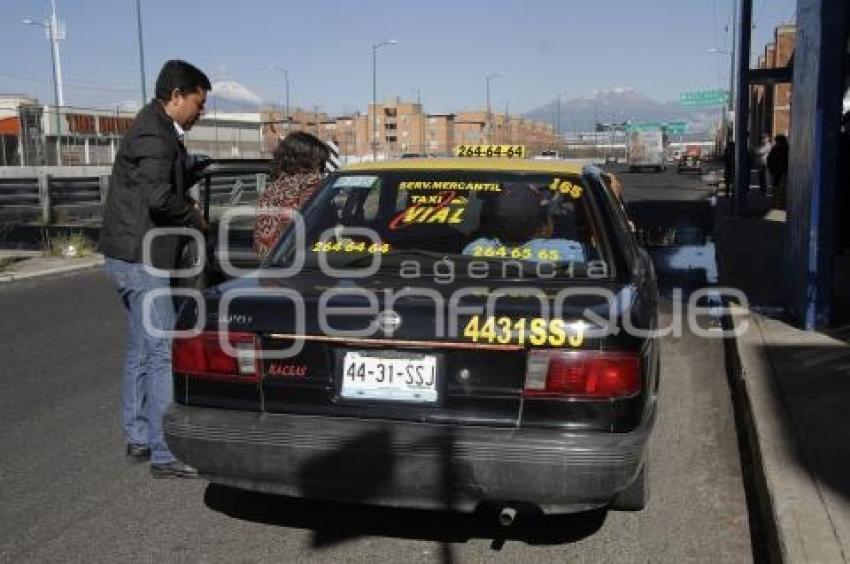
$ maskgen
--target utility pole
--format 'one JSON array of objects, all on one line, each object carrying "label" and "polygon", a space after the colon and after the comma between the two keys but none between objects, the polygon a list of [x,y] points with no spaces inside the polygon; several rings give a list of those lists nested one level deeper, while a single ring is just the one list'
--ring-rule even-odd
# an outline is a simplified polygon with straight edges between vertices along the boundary
[{"label": "utility pole", "polygon": [[594,105],[594,122],[593,126],[594,144],[594,158],[598,158],[598,138],[597,134],[598,114],[598,98]]},{"label": "utility pole", "polygon": [[748,201],[748,195],[750,184],[750,170],[747,131],[748,127],[749,101],[749,81],[753,0],[741,0],[737,33],[737,51],[738,75],[735,105],[735,140],[736,144],[735,175],[736,192],[734,200],[735,215],[741,216],[747,213]]},{"label": "utility pole", "polygon": [[507,146],[511,144],[510,138],[511,140],[511,115],[508,111],[508,102],[509,101],[505,100],[505,136],[504,141]]},{"label": "utility pole", "polygon": [[48,21],[38,21],[31,19],[22,20],[23,24],[40,26],[46,30],[47,37],[51,44],[51,57],[54,79],[56,142],[56,162],[57,166],[62,166],[61,143],[61,123],[60,108],[64,106],[64,97],[61,70],[61,62],[59,50],[59,41],[65,38],[64,25],[60,22],[56,13],[55,0],[51,0],[51,13]]},{"label": "utility pole", "polygon": [[[556,125],[555,132],[556,146],[556,150],[559,150],[560,144],[558,140],[560,136],[561,126],[561,93],[559,92],[556,98]],[[559,153],[560,156],[560,150]]]},{"label": "utility pole", "polygon": [[416,93],[416,101],[419,108],[420,118],[419,153],[423,155],[425,154],[424,141],[425,119],[425,115],[422,107],[421,100],[421,90],[419,87],[415,87],[414,89]]},{"label": "utility pole", "polygon": [[142,103],[142,107],[147,103],[146,84],[144,54],[141,11],[140,0],[136,0],[137,22],[140,68]]},{"label": "utility pole", "polygon": [[373,97],[372,136],[371,140],[373,151],[373,162],[377,160],[378,135],[377,130],[377,89],[376,66],[376,58],[377,50],[384,46],[397,44],[397,40],[391,39],[372,45],[372,59]]},{"label": "utility pole", "polygon": [[485,143],[490,145],[491,139],[492,117],[491,113],[490,94],[490,81],[494,78],[505,76],[505,72],[497,72],[486,75],[486,85],[486,134]]}]

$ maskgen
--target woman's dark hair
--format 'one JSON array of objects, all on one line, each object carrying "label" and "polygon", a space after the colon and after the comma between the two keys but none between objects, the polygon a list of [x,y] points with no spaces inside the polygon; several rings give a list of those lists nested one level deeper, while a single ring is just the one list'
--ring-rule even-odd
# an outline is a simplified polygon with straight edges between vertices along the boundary
[{"label": "woman's dark hair", "polygon": [[330,152],[326,144],[318,138],[306,132],[299,131],[288,134],[278,145],[274,152],[272,165],[271,178],[275,179],[284,174],[288,175],[300,173],[323,172],[326,162],[330,156]]},{"label": "woman's dark hair", "polygon": [[194,92],[201,88],[208,91],[213,90],[208,77],[199,69],[190,63],[180,60],[169,60],[163,66],[156,81],[155,92],[155,97],[164,103],[169,101],[174,90],[186,93]]}]

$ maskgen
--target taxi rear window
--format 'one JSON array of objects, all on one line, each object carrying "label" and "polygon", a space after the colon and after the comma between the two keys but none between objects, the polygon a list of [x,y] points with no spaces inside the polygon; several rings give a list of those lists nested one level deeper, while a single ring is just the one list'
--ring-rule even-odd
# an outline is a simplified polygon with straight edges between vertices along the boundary
[{"label": "taxi rear window", "polygon": [[[611,262],[605,252],[606,242],[593,213],[587,186],[579,175],[557,174],[451,171],[394,171],[368,174],[344,174],[331,178],[304,212],[306,231],[306,266],[315,265],[319,255],[335,268],[364,263],[363,256],[381,254],[381,270],[398,269],[400,260],[468,262],[473,261],[522,263],[527,266],[546,263],[571,276],[584,276],[589,267],[596,267],[596,274],[605,274]],[[285,263],[292,258],[294,241],[277,250],[275,261]]]}]

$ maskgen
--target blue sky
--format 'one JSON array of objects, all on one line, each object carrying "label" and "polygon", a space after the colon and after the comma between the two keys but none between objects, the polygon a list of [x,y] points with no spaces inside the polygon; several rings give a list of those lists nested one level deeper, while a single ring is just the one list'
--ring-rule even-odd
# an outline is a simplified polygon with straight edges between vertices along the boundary
[{"label": "blue sky", "polygon": [[[485,102],[485,75],[499,70],[508,74],[492,82],[491,102],[501,110],[508,101],[512,113],[531,110],[553,99],[560,92],[571,98],[614,87],[631,87],[659,101],[675,100],[682,90],[712,88],[728,83],[728,58],[708,53],[709,48],[730,49],[731,34],[723,29],[731,20],[733,0],[452,0],[240,0],[142,0],[147,81],[151,86],[163,60],[180,57],[198,65],[214,79],[237,80],[264,99],[280,103],[283,98],[283,75],[267,69],[270,63],[282,64],[290,70],[292,103],[336,114],[364,109],[371,98],[371,44],[388,38],[398,39],[398,45],[382,48],[378,55],[378,97],[397,96],[412,100],[418,87],[427,112],[481,108]],[[56,0],[58,11],[68,30],[61,47],[66,104],[109,108],[124,100],[141,100],[134,0]],[[53,100],[49,46],[41,29],[19,23],[22,18],[42,19],[47,16],[49,0],[3,0],[0,24],[0,93],[30,93],[49,103]],[[777,23],[794,19],[795,0],[755,0],[754,51],[759,52]]]}]

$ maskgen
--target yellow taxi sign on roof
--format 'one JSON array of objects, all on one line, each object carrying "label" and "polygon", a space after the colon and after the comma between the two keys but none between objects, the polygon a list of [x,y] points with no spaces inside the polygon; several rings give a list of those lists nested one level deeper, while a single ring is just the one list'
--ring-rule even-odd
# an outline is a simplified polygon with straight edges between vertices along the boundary
[{"label": "yellow taxi sign on roof", "polygon": [[553,174],[581,174],[582,164],[573,162],[555,161],[541,161],[529,159],[481,158],[424,158],[422,159],[403,159],[373,162],[368,161],[344,166],[339,172],[364,172],[376,173],[386,171],[461,171],[534,173]]},{"label": "yellow taxi sign on roof", "polygon": [[456,157],[469,158],[523,158],[525,154],[525,147],[521,145],[460,145],[455,148],[454,153]]}]

